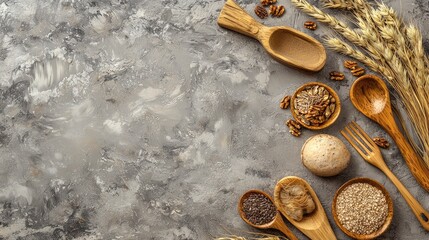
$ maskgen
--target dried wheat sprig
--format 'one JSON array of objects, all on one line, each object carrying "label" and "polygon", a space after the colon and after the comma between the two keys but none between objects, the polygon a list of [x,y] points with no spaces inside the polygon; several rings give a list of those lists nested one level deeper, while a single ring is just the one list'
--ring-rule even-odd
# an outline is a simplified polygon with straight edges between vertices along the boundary
[{"label": "dried wheat sprig", "polygon": [[426,74],[425,72],[426,77],[425,82],[425,87],[424,87],[428,93],[429,95],[429,59],[425,54],[425,59],[424,57],[425,63],[425,70]]},{"label": "dried wheat sprig", "polygon": [[[418,79],[418,73],[416,68],[411,61],[411,55],[412,53],[409,48],[409,43],[406,38],[406,32],[402,22],[397,16],[394,10],[384,4],[379,4],[378,10],[372,12],[375,21],[380,31],[379,32],[385,41],[389,43],[388,47],[396,51],[397,55],[400,59],[407,70],[414,79]],[[415,82],[411,82],[412,85]]]},{"label": "dried wheat sprig", "polygon": [[[384,39],[388,42],[393,42],[392,46],[388,46],[392,49],[397,49],[396,54],[400,59],[409,74],[409,78],[406,84],[413,89],[409,96],[417,105],[415,109],[420,111],[426,119],[428,112],[427,104],[423,104],[427,101],[427,93],[422,86],[423,81],[422,75],[425,71],[423,66],[424,66],[423,50],[422,43],[419,43],[416,29],[411,29],[408,34],[401,19],[399,19],[393,9],[381,3],[378,10],[373,13],[375,19],[382,20],[382,22],[378,22],[378,26],[383,26],[379,28]],[[406,36],[414,33],[413,40]],[[390,38],[385,38],[388,34]],[[421,49],[417,49],[420,44]],[[409,48],[411,47],[415,48],[415,50]],[[420,55],[418,58],[416,54]],[[389,34],[384,33],[389,32]]]},{"label": "dried wheat sprig", "polygon": [[330,15],[323,12],[318,8],[312,5],[305,0],[291,0],[292,3],[306,13],[319,21],[327,24],[339,33],[346,39],[352,43],[364,48],[368,51],[374,55],[375,60],[383,61],[383,56],[365,39],[359,34],[353,30],[350,29],[345,23]]},{"label": "dried wheat sprig", "polygon": [[[377,40],[372,33],[366,34],[367,39],[366,39],[355,31],[350,29],[345,23],[330,15],[323,12],[319,9],[309,3],[305,0],[291,0],[292,3],[303,11],[321,22],[326,23],[332,28],[342,35],[346,39],[352,43],[358,46],[363,48],[373,55],[373,59],[380,61],[384,61],[384,56],[380,53],[379,49],[386,49],[382,45],[381,41],[377,41]],[[366,27],[365,29],[360,29],[363,31],[367,31]],[[377,46],[374,45],[377,44]]]},{"label": "dried wheat sprig", "polygon": [[[354,31],[348,28],[347,24],[344,23],[332,16],[323,12],[322,11],[305,0],[290,0],[294,5],[301,9],[306,13],[320,21],[329,24],[329,26],[338,32],[344,37],[351,42],[365,49],[372,54],[374,59],[383,62],[383,63],[392,65],[392,68],[397,70],[396,74],[402,79],[407,79],[405,70],[403,66],[399,60],[395,56],[390,48],[386,48],[378,38],[374,37],[374,34],[367,28],[360,29],[368,39],[366,39]],[[386,62],[385,56],[389,56],[390,60],[389,58]],[[410,83],[404,83],[408,87]]]},{"label": "dried wheat sprig", "polygon": [[299,8],[309,15],[321,22],[326,23],[332,28],[336,30],[348,40],[356,44],[360,44],[365,41],[355,32],[349,28],[345,23],[330,15],[323,12],[318,8],[313,6],[305,0],[291,0],[292,3]]},{"label": "dried wheat sprig", "polygon": [[[379,72],[383,72],[387,73],[391,71],[390,70],[381,65],[376,63],[375,60],[367,56],[360,51],[356,49],[355,49],[348,44],[337,38],[328,38],[324,41],[330,48],[341,53],[345,55],[350,56],[363,63],[369,67],[374,71]],[[384,76],[389,79],[392,79],[392,73],[388,74]]]},{"label": "dried wheat sprig", "polygon": [[427,69],[425,69],[425,65],[424,60],[425,62],[424,54],[422,37],[421,33],[417,28],[417,27],[413,25],[410,25],[406,27],[406,32],[408,40],[410,44],[410,49],[411,47],[414,49],[412,56],[412,61],[415,62],[415,66],[418,74],[417,83],[420,87],[423,87],[425,82],[425,73],[428,74]]},{"label": "dried wheat sprig", "polygon": [[365,1],[361,0],[325,0],[323,6],[327,8],[342,9],[350,10],[355,11],[361,11],[366,8],[368,7],[368,5]]},{"label": "dried wheat sprig", "polygon": [[351,10],[353,9],[353,5],[349,2],[351,1],[343,0],[326,0],[323,5],[323,6],[327,8],[342,9]]}]

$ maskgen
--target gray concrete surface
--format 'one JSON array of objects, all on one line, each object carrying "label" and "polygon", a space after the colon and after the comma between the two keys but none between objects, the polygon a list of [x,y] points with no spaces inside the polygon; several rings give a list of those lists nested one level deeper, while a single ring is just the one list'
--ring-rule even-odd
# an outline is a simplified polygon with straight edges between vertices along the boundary
[{"label": "gray concrete surface", "polygon": [[[384,184],[394,199],[395,215],[391,228],[381,239],[427,239],[429,235],[421,228],[402,197],[384,175],[365,162],[353,151],[351,166],[340,176],[329,178],[320,178],[313,175],[301,165],[299,154],[302,143],[316,133],[327,133],[337,136],[348,121],[355,120],[372,134],[386,136],[381,129],[355,110],[349,101],[348,90],[354,78],[347,73],[347,81],[333,83],[326,78],[331,70],[345,71],[341,62],[346,58],[328,50],[327,66],[317,75],[301,72],[279,64],[270,58],[256,41],[218,27],[215,21],[224,1],[161,0],[157,1],[106,0],[96,1],[54,0],[48,1],[26,0],[0,0],[0,239],[208,239],[228,232],[256,231],[243,223],[236,212],[237,199],[246,190],[256,188],[271,192],[277,180],[285,176],[294,175],[307,179],[318,194],[339,239],[348,239],[335,225],[331,216],[331,202],[335,190],[348,179],[359,176],[374,178]],[[278,102],[285,93],[289,94],[302,84],[310,81],[322,81],[337,90],[343,102],[341,116],[333,127],[319,132],[304,131],[300,138],[291,137],[283,123],[291,114],[278,108]],[[390,150],[383,151],[389,166],[425,208],[429,210],[429,195],[416,182],[405,165],[396,147],[392,146]],[[429,30],[429,3],[423,0],[393,0],[385,2],[402,13],[404,17],[420,25],[426,38]],[[301,26],[308,17],[293,8],[288,0],[278,0],[287,7],[285,17],[262,21],[268,25],[287,25],[295,27],[319,39],[332,33],[322,26],[312,33]],[[256,2],[247,0],[238,2],[251,14]],[[306,238],[293,228],[300,240]],[[424,43],[428,51],[428,38]]]}]

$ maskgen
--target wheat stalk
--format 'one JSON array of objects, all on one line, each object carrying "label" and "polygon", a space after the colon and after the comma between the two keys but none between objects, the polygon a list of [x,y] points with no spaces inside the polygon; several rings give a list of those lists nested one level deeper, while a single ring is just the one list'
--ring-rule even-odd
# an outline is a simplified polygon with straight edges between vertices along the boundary
[{"label": "wheat stalk", "polygon": [[349,2],[351,1],[339,0],[328,0],[324,2],[324,7],[330,8],[341,9],[351,10],[353,9],[353,5]]},{"label": "wheat stalk", "polygon": [[416,64],[415,66],[419,75],[418,74],[417,82],[420,87],[424,87],[425,81],[425,74],[426,72],[429,76],[429,72],[426,71],[425,66],[425,62],[422,37],[421,33],[414,25],[410,25],[406,27],[406,32],[408,40],[410,44],[410,47],[414,48],[411,61],[415,63]]},{"label": "wheat stalk", "polygon": [[328,38],[325,42],[331,48],[341,53],[359,60],[373,70],[382,74],[396,91],[402,102],[412,123],[421,144],[421,149],[414,141],[410,139],[415,148],[422,155],[427,165],[429,166],[429,117],[429,58],[424,54],[421,32],[413,25],[406,26],[393,9],[382,3],[377,3],[377,9],[372,8],[365,0],[329,0],[325,2],[324,7],[350,10],[357,21],[358,30],[352,30],[343,22],[330,15],[325,13],[305,0],[291,0],[293,4],[309,15],[322,22],[326,23],[348,41],[358,47],[353,47],[338,38]]},{"label": "wheat stalk", "polygon": [[[360,51],[355,49],[348,44],[337,38],[329,38],[325,40],[325,42],[330,48],[343,54],[351,57],[363,63],[369,67],[374,71],[379,72],[383,72],[388,73],[390,70],[381,65],[376,63],[372,58],[367,56]],[[385,75],[386,78],[391,79],[393,78],[391,73]]]}]

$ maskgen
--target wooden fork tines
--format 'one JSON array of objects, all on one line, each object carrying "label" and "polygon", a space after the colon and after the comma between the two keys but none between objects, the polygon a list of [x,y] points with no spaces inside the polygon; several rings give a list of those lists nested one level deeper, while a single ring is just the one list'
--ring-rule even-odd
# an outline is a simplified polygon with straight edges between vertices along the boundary
[{"label": "wooden fork tines", "polygon": [[378,168],[383,167],[387,167],[383,159],[379,148],[373,141],[363,130],[356,122],[351,122],[340,132],[346,139],[365,160]]},{"label": "wooden fork tines", "polygon": [[346,139],[366,161],[370,163],[382,171],[392,182],[397,188],[404,198],[414,214],[418,220],[425,230],[429,231],[429,214],[421,205],[411,194],[399,180],[390,170],[387,166],[378,147],[372,140],[363,130],[357,123],[351,122],[340,132]]}]

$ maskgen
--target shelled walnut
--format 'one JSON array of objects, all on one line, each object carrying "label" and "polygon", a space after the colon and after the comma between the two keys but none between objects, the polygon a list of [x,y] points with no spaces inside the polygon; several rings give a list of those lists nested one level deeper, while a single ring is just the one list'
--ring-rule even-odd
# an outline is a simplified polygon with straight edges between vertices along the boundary
[{"label": "shelled walnut", "polygon": [[284,14],[285,10],[284,6],[280,5],[280,6],[271,5],[269,10],[269,14],[273,16],[274,17],[280,17]]},{"label": "shelled walnut", "polygon": [[382,148],[386,148],[385,149],[389,147],[390,145],[388,141],[384,138],[380,137],[374,137],[373,140],[375,144]]},{"label": "shelled walnut", "polygon": [[278,1],[276,0],[262,0],[260,1],[261,5],[266,6],[273,4],[274,4]]},{"label": "shelled walnut", "polygon": [[311,30],[316,30],[317,28],[317,24],[315,22],[311,21],[307,21],[304,23],[304,27]]},{"label": "shelled walnut", "polygon": [[349,60],[345,60],[347,61],[344,61],[344,67],[349,68],[347,69],[354,70],[357,66],[357,62]]},{"label": "shelled walnut", "polygon": [[280,103],[280,108],[283,109],[287,109],[289,107],[291,98],[290,96],[287,96],[283,97],[283,98]]},{"label": "shelled walnut", "polygon": [[358,77],[363,75],[364,73],[365,75],[365,69],[362,68],[358,66],[356,67],[352,70],[351,71],[351,72],[353,76],[357,76]]},{"label": "shelled walnut", "polygon": [[266,9],[259,5],[257,5],[254,10],[255,14],[260,18],[263,19],[268,17],[268,13]]},{"label": "shelled walnut", "polygon": [[345,77],[343,73],[335,71],[331,71],[333,72],[330,72],[330,79],[336,81],[341,81],[345,79]]},{"label": "shelled walnut", "polygon": [[301,135],[301,130],[300,132],[301,126],[297,121],[290,119],[286,121],[285,124],[289,127],[289,131],[292,135],[297,137]]}]

